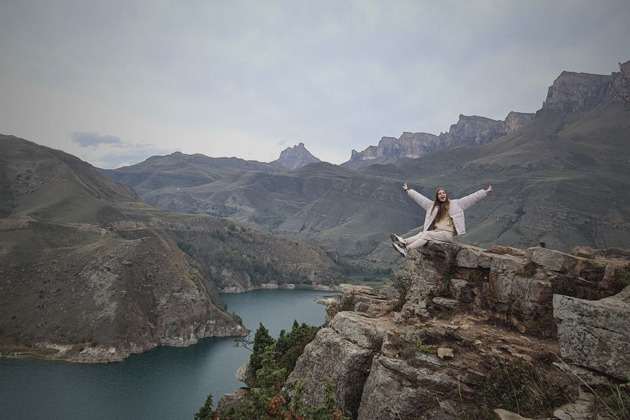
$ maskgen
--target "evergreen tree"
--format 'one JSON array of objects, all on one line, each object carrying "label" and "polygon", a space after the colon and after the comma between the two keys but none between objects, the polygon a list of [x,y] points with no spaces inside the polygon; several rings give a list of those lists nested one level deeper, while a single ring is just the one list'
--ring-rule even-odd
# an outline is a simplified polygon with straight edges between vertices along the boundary
[{"label": "evergreen tree", "polygon": [[217,416],[215,411],[213,411],[213,398],[212,394],[209,394],[206,399],[204,404],[196,414],[194,414],[194,420],[214,420]]},{"label": "evergreen tree", "polygon": [[306,345],[312,341],[319,330],[319,327],[310,326],[304,323],[300,324],[296,321],[294,321],[292,329],[288,334],[283,331],[282,330],[276,344],[277,351],[280,367],[284,368],[288,373],[292,372],[299,357],[303,352]]},{"label": "evergreen tree", "polygon": [[[290,401],[284,389],[286,379],[294,367],[297,359],[302,353],[305,347],[315,336],[319,328],[297,323],[295,320],[290,332],[281,331],[279,338],[275,340],[269,335],[269,331],[260,322],[253,341],[253,350],[250,358],[249,365],[254,378],[248,401],[243,405],[230,407],[220,414],[222,419],[231,420],[284,420],[288,419],[317,420],[348,420],[336,407],[336,399],[333,386],[330,380],[326,382],[324,402],[316,406],[306,406],[303,397],[306,387],[306,381],[298,381],[287,386],[295,391]],[[195,420],[216,420],[217,412],[212,410],[212,395],[209,395],[204,405],[195,416]]]},{"label": "evergreen tree", "polygon": [[261,322],[255,333],[252,354],[250,355],[249,366],[252,375],[255,379],[258,371],[263,365],[263,354],[268,347],[275,343],[275,340],[270,336],[269,332]]}]

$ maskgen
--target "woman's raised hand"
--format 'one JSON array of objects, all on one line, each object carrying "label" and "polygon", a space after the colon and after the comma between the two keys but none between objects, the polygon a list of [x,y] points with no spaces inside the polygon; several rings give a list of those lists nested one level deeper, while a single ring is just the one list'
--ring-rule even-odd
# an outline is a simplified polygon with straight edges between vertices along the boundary
[{"label": "woman's raised hand", "polygon": [[405,182],[404,182],[402,187],[404,191],[406,191],[410,188],[408,188],[408,184],[406,180]]},{"label": "woman's raised hand", "polygon": [[486,188],[488,189],[485,189],[486,194],[490,194],[493,190],[492,186],[490,185]]}]

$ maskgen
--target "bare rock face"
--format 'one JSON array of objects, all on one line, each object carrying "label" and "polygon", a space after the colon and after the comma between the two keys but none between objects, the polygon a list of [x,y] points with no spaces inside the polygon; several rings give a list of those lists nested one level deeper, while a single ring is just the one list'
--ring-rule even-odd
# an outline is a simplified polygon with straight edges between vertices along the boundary
[{"label": "bare rock face", "polygon": [[602,372],[625,381],[630,381],[630,353],[627,348],[630,341],[630,286],[617,295],[596,301],[589,301],[555,294],[553,301],[554,307],[554,315],[558,323],[558,335],[562,357],[566,358],[582,366]]},{"label": "bare rock face", "polygon": [[382,137],[377,146],[370,146],[362,152],[352,151],[351,160],[341,165],[351,169],[356,169],[367,165],[376,163],[381,164],[396,163],[401,160],[418,158],[440,149],[444,148],[444,141],[438,136],[427,133],[414,133],[404,132],[400,138],[388,137]]},{"label": "bare rock face", "polygon": [[401,359],[394,350],[395,346],[392,342],[395,338],[390,336],[384,345],[382,353],[374,359],[369,376],[364,387],[361,406],[357,418],[362,419],[426,418],[440,418],[442,411],[440,404],[435,404],[436,398],[444,401],[455,398],[458,387],[458,381],[447,374],[439,371],[446,366],[434,355],[425,355],[408,360]]},{"label": "bare rock face", "polygon": [[443,137],[446,137],[445,142],[450,145],[479,146],[490,142],[507,134],[507,128],[505,122],[477,116],[470,116],[460,115],[457,123],[451,126],[449,132]]},{"label": "bare rock face", "polygon": [[547,97],[537,114],[542,114],[549,112],[569,113],[574,112],[586,111],[599,105],[615,101],[630,101],[630,61],[620,64],[620,72],[615,72],[610,75],[599,75],[564,71],[549,88]]},{"label": "bare rock face", "polygon": [[625,268],[624,262],[615,262],[609,259],[572,255],[545,248],[529,248],[526,252],[506,247],[494,247],[489,250],[453,243],[440,243],[434,242],[409,255],[406,272],[401,277],[410,285],[401,314],[403,319],[411,320],[430,317],[438,308],[433,297],[447,295],[472,308],[489,309],[493,316],[525,333],[543,336],[552,336],[556,334],[552,300],[554,293],[585,299],[599,299],[613,295],[620,290]]},{"label": "bare rock face", "polygon": [[510,134],[519,130],[526,125],[535,117],[535,113],[527,113],[517,112],[511,111],[507,116],[505,120],[505,125],[507,130],[507,134]]},{"label": "bare rock face", "polygon": [[237,409],[244,407],[251,395],[250,389],[246,388],[240,388],[230,393],[223,395],[217,403],[216,411],[219,412],[225,411],[230,408]]},{"label": "bare rock face", "polygon": [[548,94],[540,113],[553,112],[567,113],[587,110],[599,104],[604,100],[611,100],[614,96],[614,92],[611,88],[612,84],[612,77],[610,76],[570,72],[564,71],[554,82],[549,89]]},{"label": "bare rock face", "polygon": [[361,286],[345,284],[341,284],[337,289],[342,293],[342,298],[329,301],[323,302],[327,307],[326,323],[329,323],[337,313],[344,311],[352,311],[369,318],[377,318],[390,313],[395,303],[394,301],[368,286]]},{"label": "bare rock face", "polygon": [[[602,251],[580,248],[571,255],[544,248],[531,248],[525,251],[496,246],[489,250],[452,243],[435,242],[410,253],[405,272],[397,278],[404,286],[402,311],[370,316],[352,311],[364,304],[373,304],[386,298],[363,288],[343,286],[339,305],[348,309],[333,313],[329,323],[306,348],[289,380],[305,379],[308,384],[304,397],[308,404],[322,403],[326,379],[332,381],[338,401],[345,414],[358,419],[456,419],[464,411],[471,413],[482,400],[479,381],[499,366],[526,364],[542,372],[562,387],[574,389],[574,399],[581,382],[575,372],[588,372],[590,384],[604,383],[612,378],[628,381],[629,363],[627,348],[630,313],[630,286],[620,292],[630,270],[627,252],[623,250]],[[579,401],[566,400],[557,407],[549,407],[548,416],[553,412],[560,418],[575,410]],[[517,415],[506,410],[495,411],[496,415],[506,419]],[[556,362],[558,352],[568,361]],[[574,363],[573,368],[566,370],[567,363]]]},{"label": "bare rock face", "polygon": [[296,147],[289,147],[282,151],[280,157],[274,162],[290,170],[301,168],[312,163],[322,162],[310,153],[305,147],[303,143],[299,143]]},{"label": "bare rock face", "polygon": [[295,368],[288,379],[288,383],[300,380],[306,380],[307,386],[304,397],[307,404],[318,405],[324,401],[326,381],[330,381],[334,386],[340,408],[345,412],[353,413],[355,417],[361,400],[362,384],[366,381],[374,353],[381,347],[385,328],[381,325],[370,322],[368,318],[352,312],[339,312],[328,327],[320,330],[317,334],[313,342],[306,346],[303,355],[299,358]]},{"label": "bare rock face", "polygon": [[357,169],[373,164],[395,164],[405,160],[418,158],[448,147],[456,145],[462,145],[468,147],[474,147],[489,143],[499,138],[516,131],[529,123],[534,117],[534,113],[524,113],[510,112],[504,121],[490,119],[485,117],[460,115],[457,123],[450,126],[449,132],[438,135],[426,133],[414,133],[404,132],[400,138],[388,137],[383,137],[377,146],[370,146],[361,152],[352,151],[351,159],[340,166],[352,169]]}]

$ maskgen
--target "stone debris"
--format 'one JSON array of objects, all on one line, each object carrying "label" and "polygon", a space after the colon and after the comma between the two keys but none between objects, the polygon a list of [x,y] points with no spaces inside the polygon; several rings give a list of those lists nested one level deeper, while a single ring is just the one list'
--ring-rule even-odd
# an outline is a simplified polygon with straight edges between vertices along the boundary
[{"label": "stone debris", "polygon": [[450,359],[454,358],[454,354],[452,349],[440,347],[437,351],[437,354],[440,359],[446,359],[444,358]]}]

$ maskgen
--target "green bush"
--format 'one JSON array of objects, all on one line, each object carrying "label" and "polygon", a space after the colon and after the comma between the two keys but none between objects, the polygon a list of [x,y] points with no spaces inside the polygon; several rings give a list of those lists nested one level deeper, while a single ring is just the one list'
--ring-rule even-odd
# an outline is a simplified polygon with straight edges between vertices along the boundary
[{"label": "green bush", "polygon": [[194,257],[194,255],[196,251],[195,247],[191,244],[183,241],[179,241],[178,243],[177,241],[177,246],[184,252],[191,257]]},{"label": "green bush", "polygon": [[[307,384],[303,381],[296,381],[288,386],[294,393],[289,402],[283,390],[287,377],[294,367],[298,357],[302,354],[304,348],[315,336],[319,328],[298,323],[294,321],[291,331],[287,333],[282,330],[277,341],[273,339],[261,322],[254,336],[252,353],[249,363],[254,379],[250,393],[250,399],[241,406],[237,407],[232,407],[220,413],[220,418],[224,420],[276,419],[347,420],[337,408],[333,385],[327,380],[325,391],[325,399],[321,405],[310,407],[305,404],[303,396]],[[212,395],[209,395],[204,405],[195,416],[195,420],[215,420],[219,418],[219,413],[212,410]]]},{"label": "green bush", "polygon": [[220,244],[215,253],[216,260],[220,265],[234,269],[243,271],[247,273],[255,284],[267,283],[282,277],[281,273],[276,269],[273,263],[266,261],[262,261],[256,258],[251,258],[245,255],[241,254],[239,250],[228,244]]},{"label": "green bush", "polygon": [[226,239],[224,234],[219,231],[213,231],[210,233],[210,237],[218,240],[222,242],[226,242]]}]

